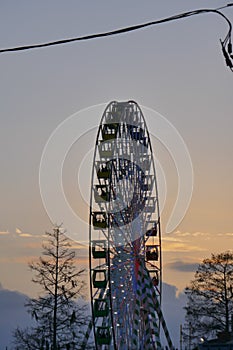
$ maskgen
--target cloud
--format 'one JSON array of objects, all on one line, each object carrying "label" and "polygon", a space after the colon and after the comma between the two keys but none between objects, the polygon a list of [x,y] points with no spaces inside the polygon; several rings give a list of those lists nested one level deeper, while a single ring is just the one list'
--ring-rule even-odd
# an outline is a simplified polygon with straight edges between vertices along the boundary
[{"label": "cloud", "polygon": [[18,236],[23,237],[33,237],[33,235],[28,233],[22,233]]},{"label": "cloud", "polygon": [[207,250],[202,247],[191,244],[188,242],[183,241],[175,239],[176,238],[168,239],[170,238],[165,238],[164,240],[163,238],[163,243],[162,248],[163,246],[163,251],[170,252],[184,252],[191,251],[195,252],[199,251],[203,251]]},{"label": "cloud", "polygon": [[191,234],[193,235],[191,236],[196,237],[208,237],[212,234],[205,232],[195,232]]},{"label": "cloud", "polygon": [[15,257],[10,256],[0,257],[0,263],[5,264],[13,264],[11,265],[18,264],[24,264],[22,265],[28,264],[28,263],[37,259],[38,259],[38,256],[22,255],[24,256],[13,256]]},{"label": "cloud", "polygon": [[200,231],[194,232],[182,232],[178,230],[168,236],[183,237],[197,237],[201,236],[202,237],[209,237],[211,234],[207,232],[198,232]]},{"label": "cloud", "polygon": [[30,262],[37,260],[38,260],[38,257],[37,256],[29,255],[27,256],[22,256],[16,257],[13,259],[12,260],[13,263],[21,264],[25,264],[24,265],[29,263]]},{"label": "cloud", "polygon": [[73,243],[75,244],[71,243],[71,249],[75,249],[73,250],[77,249],[80,250],[78,249],[88,250],[89,249],[89,245],[85,245],[78,243]]},{"label": "cloud", "polygon": [[220,236],[221,237],[232,237],[233,235],[233,233],[231,232],[225,232],[227,233],[222,232],[218,233],[202,232],[198,231],[194,232],[182,232],[178,230],[172,233],[165,236],[165,237],[172,238],[181,237],[179,238],[191,237],[189,238],[198,237],[202,237],[207,239]]},{"label": "cloud", "polygon": [[0,325],[0,348],[3,349],[10,345],[12,338],[12,333],[14,329],[18,326],[22,327],[31,326],[32,321],[27,312],[24,305],[27,299],[27,296],[21,293],[14,291],[7,290],[3,288],[0,291],[0,308],[1,312]]},{"label": "cloud", "polygon": [[24,243],[24,247],[27,249],[34,249],[39,250],[37,249],[41,250],[42,247],[41,242],[42,241],[32,241],[30,240]]},{"label": "cloud", "polygon": [[177,231],[172,234],[173,235],[177,237],[184,237],[189,236],[192,234],[189,232],[185,232]]},{"label": "cloud", "polygon": [[15,232],[21,237],[27,238],[29,237],[33,237],[35,236],[29,233],[23,232],[21,229],[17,228],[16,227]]},{"label": "cloud", "polygon": [[199,264],[197,263],[192,263],[186,262],[179,260],[176,261],[171,263],[167,263],[165,266],[171,269],[183,272],[195,272],[197,269]]},{"label": "cloud", "polygon": [[7,229],[7,231],[0,231],[0,235],[8,235],[10,233]]},{"label": "cloud", "polygon": [[163,236],[163,241],[174,242],[183,242],[183,240],[179,238],[177,238],[174,236],[170,237],[169,235],[169,237],[165,236],[164,238]]},{"label": "cloud", "polygon": [[218,233],[217,236],[226,237],[232,237],[233,235],[233,233],[227,232],[229,233]]},{"label": "cloud", "polygon": [[[171,337],[175,348],[179,348],[179,330],[180,324],[184,324],[184,318],[185,314],[184,307],[187,301],[185,294],[181,293],[177,294],[177,288],[174,286],[163,282],[162,288],[163,292],[162,299],[162,311]],[[166,344],[166,340],[162,338],[163,342]]]}]

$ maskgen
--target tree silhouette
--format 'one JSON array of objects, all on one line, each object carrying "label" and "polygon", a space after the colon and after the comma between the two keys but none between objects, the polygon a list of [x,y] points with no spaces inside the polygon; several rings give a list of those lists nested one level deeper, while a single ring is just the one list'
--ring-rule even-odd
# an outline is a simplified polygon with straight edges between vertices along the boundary
[{"label": "tree silhouette", "polygon": [[79,349],[79,344],[84,330],[84,326],[89,322],[86,309],[86,304],[79,305],[74,301],[77,297],[82,296],[84,285],[82,278],[84,271],[83,269],[77,270],[75,266],[75,252],[70,249],[70,244],[60,227],[55,227],[52,233],[46,233],[47,241],[43,246],[43,253],[38,262],[29,263],[30,269],[35,273],[35,277],[31,280],[42,287],[43,293],[38,299],[34,298],[30,299],[26,304],[28,310],[35,322],[35,326],[30,329],[25,330],[17,329],[14,334],[15,344],[21,349],[29,350],[34,349],[50,349],[54,350],[63,349]]},{"label": "tree silhouette", "polygon": [[212,254],[211,258],[203,260],[203,261],[199,266],[194,279],[185,290],[188,299],[186,307],[186,328],[188,331],[187,337],[190,344],[190,336],[194,340],[204,336],[206,338],[214,336],[219,332],[230,333],[230,319],[233,313],[233,253],[229,252],[219,253],[221,254]]}]

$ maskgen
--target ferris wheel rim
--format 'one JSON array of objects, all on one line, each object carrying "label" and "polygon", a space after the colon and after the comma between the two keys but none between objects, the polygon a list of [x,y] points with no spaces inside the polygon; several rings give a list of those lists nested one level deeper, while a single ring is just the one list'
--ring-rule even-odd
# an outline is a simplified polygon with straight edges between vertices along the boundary
[{"label": "ferris wheel rim", "polygon": [[[90,223],[89,236],[90,243],[89,246],[89,255],[90,273],[92,270],[92,260],[91,256],[92,252],[91,250],[92,240],[92,224],[91,219],[92,221],[93,195],[92,191],[93,189],[93,183],[95,168],[95,163],[96,159],[98,142],[101,130],[103,126],[104,120],[106,113],[111,106],[118,103],[117,100],[109,103],[105,109],[102,117],[100,123],[97,134],[96,140],[96,144],[94,154],[94,160],[92,170],[92,185],[90,203],[90,210],[89,225]],[[143,113],[138,105],[135,101],[130,100],[124,103],[133,103],[139,111],[145,125],[145,129],[147,134],[148,139],[148,143],[150,148],[151,163],[153,168],[152,172],[155,178],[155,190],[158,197],[158,194],[157,181],[156,177],[155,166],[153,156],[153,152],[150,138],[149,134]],[[158,219],[159,239],[160,255],[159,253],[160,259],[159,265],[160,267],[159,271],[160,277],[160,289],[161,287],[162,268],[161,251],[161,234],[160,221],[159,206],[158,199],[157,197],[157,202],[156,206],[158,214]],[[110,253],[108,250],[108,263],[109,285],[110,303],[112,303],[111,278],[111,274],[110,263],[111,259],[110,257]],[[112,305],[111,306],[111,310],[112,328],[112,332],[114,340],[114,349],[117,349],[116,341],[115,336],[114,319]],[[93,288],[91,278],[90,280],[90,284],[92,303],[92,314],[94,314],[93,305]],[[108,226],[108,231],[110,230],[110,226]],[[110,236],[108,232],[108,237]],[[109,241],[108,244],[109,247]],[[94,332],[95,334],[95,329]],[[96,339],[96,334],[95,337]]]}]

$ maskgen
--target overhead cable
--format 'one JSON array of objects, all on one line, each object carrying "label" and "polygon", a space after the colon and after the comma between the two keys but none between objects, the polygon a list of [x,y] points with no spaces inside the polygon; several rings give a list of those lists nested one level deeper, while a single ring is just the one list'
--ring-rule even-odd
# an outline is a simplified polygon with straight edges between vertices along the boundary
[{"label": "overhead cable", "polygon": [[13,52],[20,51],[29,50],[46,47],[60,45],[73,42],[80,41],[85,41],[100,38],[118,35],[123,34],[141,29],[152,26],[193,16],[202,14],[213,13],[220,15],[227,23],[229,27],[226,37],[222,40],[220,39],[222,50],[227,65],[233,72],[233,65],[232,44],[231,39],[232,25],[230,21],[220,10],[229,7],[233,6],[233,3],[231,3],[226,5],[219,8],[213,9],[202,9],[186,12],[176,15],[162,19],[144,23],[131,26],[125,27],[111,31],[93,34],[83,36],[79,37],[65,39],[54,41],[44,43],[13,47],[10,48],[0,49],[0,53]]}]

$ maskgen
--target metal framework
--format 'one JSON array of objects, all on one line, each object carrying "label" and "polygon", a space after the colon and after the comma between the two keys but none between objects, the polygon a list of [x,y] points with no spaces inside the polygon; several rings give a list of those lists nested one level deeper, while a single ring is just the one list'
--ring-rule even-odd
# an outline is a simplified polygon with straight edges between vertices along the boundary
[{"label": "metal framework", "polygon": [[[90,209],[90,249],[89,253],[90,269],[90,285],[92,312],[92,327],[94,334],[95,346],[97,350],[103,350],[107,349],[122,350],[157,349],[161,348],[160,339],[160,325],[162,324],[168,341],[169,349],[173,348],[160,307],[161,301],[162,268],[161,257],[161,238],[160,217],[156,176],[151,144],[149,134],[142,111],[134,101],[122,102],[113,101],[107,106],[101,120],[96,140],[92,174]],[[90,325],[83,344],[84,349],[91,329]]]}]

